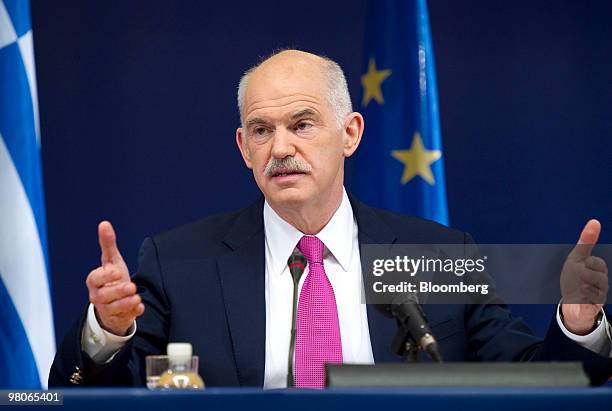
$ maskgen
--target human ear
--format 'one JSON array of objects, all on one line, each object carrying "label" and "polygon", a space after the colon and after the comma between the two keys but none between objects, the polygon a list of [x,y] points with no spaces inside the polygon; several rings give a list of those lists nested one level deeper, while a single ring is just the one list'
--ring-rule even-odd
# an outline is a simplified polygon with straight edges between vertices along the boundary
[{"label": "human ear", "polygon": [[349,157],[357,150],[363,134],[364,128],[364,120],[361,114],[357,112],[353,112],[346,116],[343,131],[343,151],[345,157]]},{"label": "human ear", "polygon": [[245,163],[248,168],[252,170],[252,164],[251,160],[250,151],[247,143],[246,142],[246,137],[242,128],[237,128],[236,133],[236,142]]}]

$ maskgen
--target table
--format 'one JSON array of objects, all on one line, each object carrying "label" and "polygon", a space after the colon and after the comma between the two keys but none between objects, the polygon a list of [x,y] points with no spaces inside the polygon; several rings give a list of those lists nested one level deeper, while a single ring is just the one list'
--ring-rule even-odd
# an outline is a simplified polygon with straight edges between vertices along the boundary
[{"label": "table", "polygon": [[[198,410],[248,411],[255,410],[301,410],[318,411],[347,409],[353,411],[396,410],[427,411],[468,409],[472,411],[485,410],[515,411],[538,410],[570,410],[574,411],[591,410],[612,410],[612,386],[583,388],[419,388],[385,389],[271,390],[230,388],[212,388],[197,392],[180,391],[166,392],[127,388],[116,389],[73,388],[64,390],[64,405],[59,407],[62,411],[75,410],[95,410],[164,411],[181,409]],[[41,408],[19,406],[20,410]]]}]

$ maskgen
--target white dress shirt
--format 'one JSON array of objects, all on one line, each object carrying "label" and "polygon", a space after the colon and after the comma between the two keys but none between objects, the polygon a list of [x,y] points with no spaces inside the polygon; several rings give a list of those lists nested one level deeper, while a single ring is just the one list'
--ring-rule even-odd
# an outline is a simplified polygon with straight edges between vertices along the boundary
[{"label": "white dress shirt", "polygon": [[[344,363],[357,363],[368,364],[374,362],[368,324],[366,306],[363,302],[363,290],[357,226],[348,197],[344,190],[341,204],[329,222],[316,236],[324,243],[324,268],[334,290],[340,327]],[[287,365],[289,350],[292,307],[293,283],[286,263],[303,234],[280,217],[266,202],[264,206],[265,254],[265,278],[266,334],[264,388],[286,387]],[[108,362],[136,332],[136,321],[127,336],[117,336],[100,328],[91,303],[82,335],[82,348],[96,363]],[[611,331],[605,315],[593,332],[583,336],[574,334],[567,330],[561,319],[559,305],[557,312],[557,322],[564,335],[590,350],[604,356],[612,356]],[[299,290],[308,273],[307,267],[299,283]]]},{"label": "white dress shirt", "polygon": [[[326,226],[316,235],[325,245],[323,259],[324,268],[334,291],[338,313],[344,363],[370,364],[374,362],[369,332],[366,307],[362,302],[362,278],[358,236],[358,229],[348,197],[344,191],[340,206]],[[264,389],[286,387],[291,324],[292,320],[293,282],[287,264],[288,259],[295,249],[303,234],[280,217],[266,202],[264,206],[265,254],[266,342]],[[308,273],[308,266],[300,279],[298,294]]]}]

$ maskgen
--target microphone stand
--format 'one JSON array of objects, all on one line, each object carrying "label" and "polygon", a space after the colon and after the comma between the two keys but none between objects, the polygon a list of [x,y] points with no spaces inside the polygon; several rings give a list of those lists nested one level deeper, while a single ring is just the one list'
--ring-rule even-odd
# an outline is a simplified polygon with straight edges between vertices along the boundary
[{"label": "microphone stand", "polygon": [[433,361],[439,363],[443,361],[438,345],[428,324],[425,315],[420,306],[416,295],[412,294],[399,294],[393,301],[390,306],[391,313],[396,319],[399,326],[391,347],[394,353],[403,357],[408,362],[419,362],[418,352],[421,350],[425,351]]},{"label": "microphone stand", "polygon": [[391,348],[393,353],[404,358],[406,362],[413,363],[419,363],[419,356],[418,358],[419,351],[419,347],[410,333],[407,328],[400,324],[397,331],[395,336],[392,342]]},{"label": "microphone stand", "polygon": [[307,262],[306,258],[298,251],[295,251],[289,258],[287,263],[291,272],[293,283],[293,298],[292,319],[291,328],[290,347],[288,357],[288,363],[287,386],[289,388],[294,387],[294,372],[293,359],[295,351],[296,337],[297,310],[299,281],[305,269]]}]

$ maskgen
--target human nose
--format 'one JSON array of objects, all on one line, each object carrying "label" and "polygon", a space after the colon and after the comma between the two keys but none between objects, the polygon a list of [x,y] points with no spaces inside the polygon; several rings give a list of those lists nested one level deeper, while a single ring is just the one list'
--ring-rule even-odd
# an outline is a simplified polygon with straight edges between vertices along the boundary
[{"label": "human nose", "polygon": [[283,128],[277,130],[273,138],[272,145],[272,156],[276,158],[281,159],[290,156],[294,156],[296,149],[293,141],[293,137],[289,131]]}]

